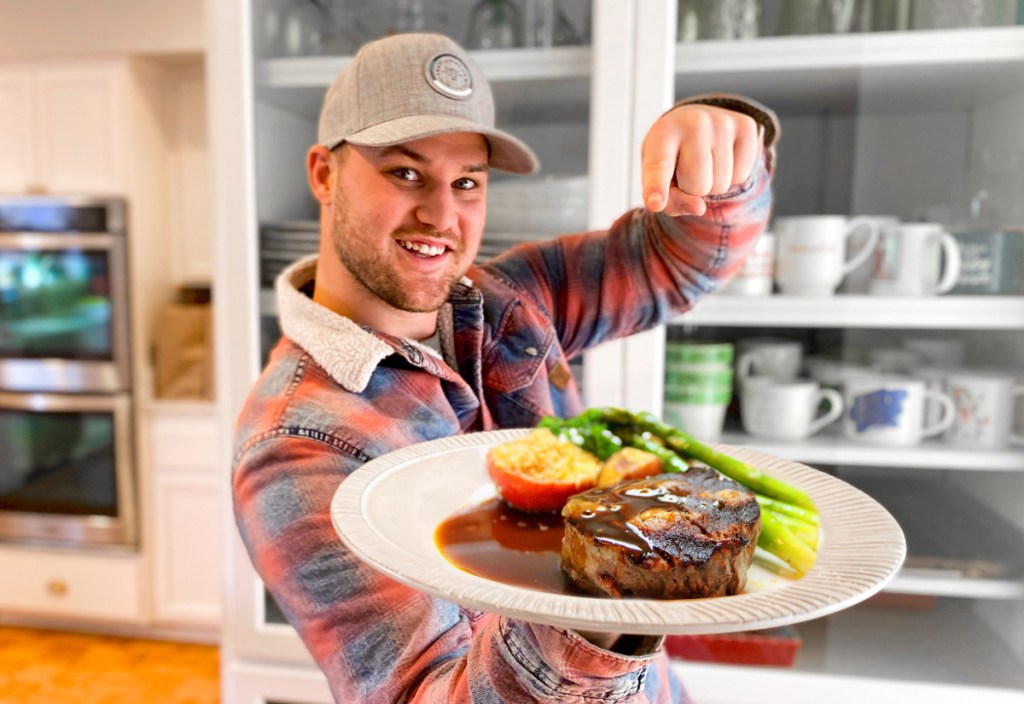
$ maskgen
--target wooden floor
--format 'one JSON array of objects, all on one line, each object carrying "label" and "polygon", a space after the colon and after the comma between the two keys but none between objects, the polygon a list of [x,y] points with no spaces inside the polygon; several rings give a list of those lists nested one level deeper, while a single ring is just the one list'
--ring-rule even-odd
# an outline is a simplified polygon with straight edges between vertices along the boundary
[{"label": "wooden floor", "polygon": [[216,704],[219,700],[219,661],[217,648],[213,646],[77,634],[21,628],[0,627],[0,704]]}]

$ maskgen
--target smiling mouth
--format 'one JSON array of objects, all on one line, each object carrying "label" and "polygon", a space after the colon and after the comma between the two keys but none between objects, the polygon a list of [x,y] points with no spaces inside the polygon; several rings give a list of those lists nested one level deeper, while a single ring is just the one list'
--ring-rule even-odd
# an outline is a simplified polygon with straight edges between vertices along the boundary
[{"label": "smiling mouth", "polygon": [[449,250],[445,245],[432,245],[424,243],[405,241],[399,240],[399,245],[408,251],[412,252],[423,258],[430,258],[442,255]]}]

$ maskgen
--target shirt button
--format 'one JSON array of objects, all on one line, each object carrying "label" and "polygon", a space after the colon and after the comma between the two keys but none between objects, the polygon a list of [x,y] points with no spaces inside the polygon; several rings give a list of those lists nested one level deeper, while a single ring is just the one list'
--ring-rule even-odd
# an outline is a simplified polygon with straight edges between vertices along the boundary
[{"label": "shirt button", "polygon": [[529,356],[534,357],[538,355],[538,351],[536,347],[531,347],[524,348],[524,353]]}]

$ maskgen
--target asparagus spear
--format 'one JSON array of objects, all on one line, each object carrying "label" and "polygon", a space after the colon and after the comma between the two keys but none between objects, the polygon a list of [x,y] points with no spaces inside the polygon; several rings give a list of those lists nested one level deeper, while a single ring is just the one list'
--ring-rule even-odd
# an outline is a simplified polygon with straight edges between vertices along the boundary
[{"label": "asparagus spear", "polygon": [[801,574],[807,573],[815,563],[817,557],[816,552],[796,536],[776,515],[769,511],[761,511],[762,530],[758,540],[758,545],[785,562]]},{"label": "asparagus spear", "polygon": [[767,513],[771,513],[774,518],[788,528],[797,538],[811,549],[816,551],[818,543],[819,533],[818,527],[809,523],[783,513],[777,513],[762,506],[761,512],[763,524],[763,516]]},{"label": "asparagus spear", "polygon": [[583,423],[578,422],[576,418],[567,420],[561,419],[551,416],[542,419],[537,426],[546,428],[562,440],[568,441],[586,450],[603,461],[623,447],[623,440],[608,429],[606,425],[597,422]]},{"label": "asparagus spear", "polygon": [[717,451],[681,430],[669,425],[647,412],[634,413],[616,408],[599,409],[601,419],[613,428],[620,426],[632,427],[642,432],[649,432],[662,440],[665,445],[679,454],[699,461],[757,493],[809,509],[815,510],[814,503],[804,491],[786,482],[766,474],[738,459]]},{"label": "asparagus spear", "polygon": [[785,515],[802,521],[816,527],[819,526],[819,516],[816,510],[812,510],[783,501],[758,494],[757,499],[763,509],[769,510],[779,515]]}]

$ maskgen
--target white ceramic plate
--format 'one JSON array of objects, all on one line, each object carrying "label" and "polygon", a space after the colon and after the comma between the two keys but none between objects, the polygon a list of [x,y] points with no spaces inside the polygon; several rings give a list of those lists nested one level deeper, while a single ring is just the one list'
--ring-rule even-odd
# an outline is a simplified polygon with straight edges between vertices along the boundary
[{"label": "white ceramic plate", "polygon": [[475,505],[495,494],[485,468],[486,451],[494,444],[521,437],[529,430],[502,430],[443,438],[407,447],[371,461],[348,477],[336,492],[331,509],[334,524],[343,541],[359,557],[391,577],[414,588],[468,607],[521,619],[570,628],[646,634],[688,634],[719,633],[781,626],[824,616],[856,604],[881,590],[897,573],[907,550],[901,528],[883,507],[866,494],[840,480],[806,466],[744,448],[721,445],[717,448],[803,488],[814,499],[821,516],[821,538],[816,565],[801,579],[786,579],[762,568],[756,558],[744,593],[726,597],[679,600],[618,599],[554,594],[487,580],[459,569],[447,561],[434,542],[435,527],[456,511]]}]

